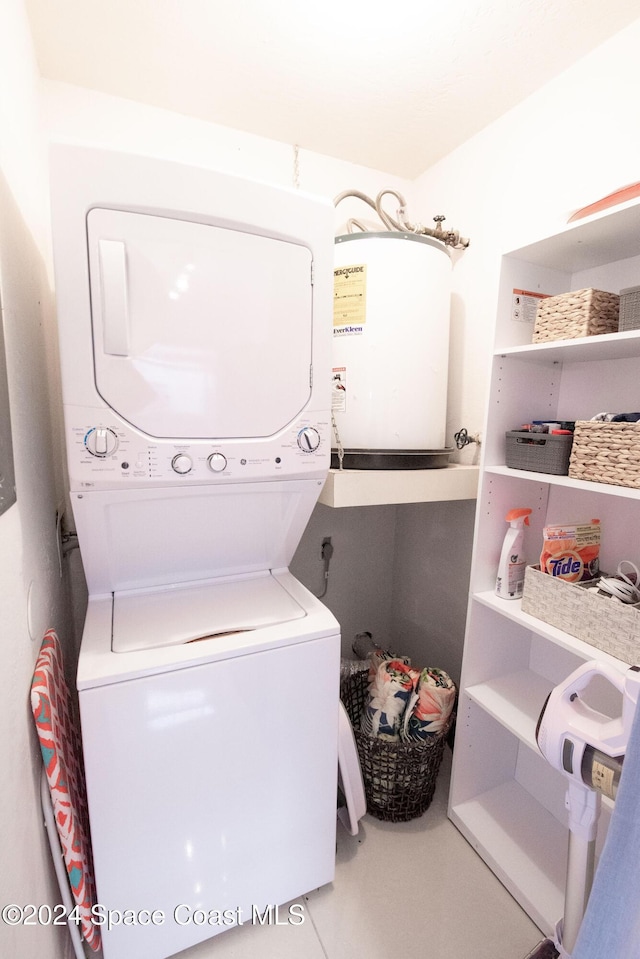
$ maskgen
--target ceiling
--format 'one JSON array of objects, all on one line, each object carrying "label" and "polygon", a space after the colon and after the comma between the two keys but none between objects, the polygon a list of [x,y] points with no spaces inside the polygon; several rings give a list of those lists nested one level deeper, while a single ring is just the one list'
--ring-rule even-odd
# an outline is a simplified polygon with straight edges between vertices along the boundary
[{"label": "ceiling", "polygon": [[157,106],[411,179],[639,16],[638,0],[339,0],[75,0],[26,0],[41,76]]}]

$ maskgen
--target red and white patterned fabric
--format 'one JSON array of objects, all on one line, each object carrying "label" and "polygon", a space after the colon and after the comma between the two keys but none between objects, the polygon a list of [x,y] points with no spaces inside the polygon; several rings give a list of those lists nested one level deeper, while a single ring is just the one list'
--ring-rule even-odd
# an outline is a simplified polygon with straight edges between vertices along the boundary
[{"label": "red and white patterned fabric", "polygon": [[35,667],[31,688],[31,705],[39,740],[52,802],[54,815],[70,886],[79,914],[82,936],[94,952],[100,948],[101,940],[99,926],[93,923],[91,910],[95,902],[95,890],[89,833],[87,804],[79,734],[74,722],[69,690],[64,676],[62,650],[56,632],[52,628],[45,633]]}]

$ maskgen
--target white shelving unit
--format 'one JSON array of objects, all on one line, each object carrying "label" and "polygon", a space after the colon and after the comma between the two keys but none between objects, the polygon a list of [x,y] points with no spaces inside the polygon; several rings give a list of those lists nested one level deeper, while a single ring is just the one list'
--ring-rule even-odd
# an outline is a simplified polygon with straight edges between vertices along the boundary
[{"label": "white shelving unit", "polygon": [[[535,726],[548,692],[580,664],[591,659],[614,661],[610,656],[521,611],[521,602],[499,600],[493,590],[508,509],[529,506],[533,511],[525,542],[528,563],[538,562],[544,524],[600,518],[602,525],[601,569],[615,569],[622,558],[640,562],[640,491],[508,468],[505,464],[505,432],[533,419],[564,420],[588,419],[604,410],[615,412],[640,410],[640,330],[532,346],[532,324],[513,319],[513,289],[555,294],[590,287],[613,291],[640,283],[640,204],[635,202],[568,227],[560,233],[503,256],[489,403],[480,472],[470,594],[448,815],[545,934],[550,935],[563,910],[568,835],[564,802],[567,780],[544,761],[535,742]],[[607,830],[611,805],[605,802],[599,828],[599,849]]]}]

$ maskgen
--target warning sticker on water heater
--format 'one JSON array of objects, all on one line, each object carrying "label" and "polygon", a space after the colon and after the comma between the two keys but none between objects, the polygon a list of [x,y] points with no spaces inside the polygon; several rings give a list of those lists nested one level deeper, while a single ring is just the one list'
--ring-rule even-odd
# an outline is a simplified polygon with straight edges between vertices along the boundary
[{"label": "warning sticker on water heater", "polygon": [[331,404],[332,412],[346,412],[346,367],[333,367],[332,374],[332,385]]},{"label": "warning sticker on water heater", "polygon": [[366,264],[357,264],[349,266],[339,267],[334,270],[334,305],[333,318],[334,336],[355,335],[361,335],[364,331],[364,325],[366,321]]}]

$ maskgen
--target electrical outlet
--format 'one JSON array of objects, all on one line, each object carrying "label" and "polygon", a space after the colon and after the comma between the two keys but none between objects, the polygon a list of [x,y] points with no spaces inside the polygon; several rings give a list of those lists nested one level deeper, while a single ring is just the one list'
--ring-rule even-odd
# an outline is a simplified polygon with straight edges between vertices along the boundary
[{"label": "electrical outlet", "polygon": [[331,547],[332,544],[331,537],[325,537],[322,542],[321,547],[321,559],[323,560],[325,559],[326,551],[327,546]]}]

